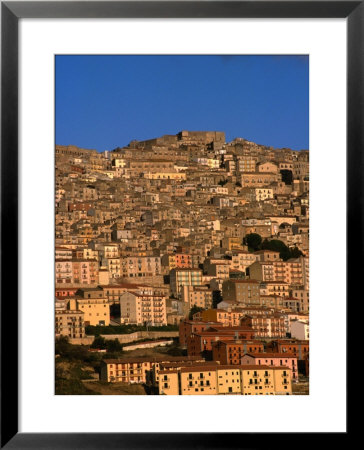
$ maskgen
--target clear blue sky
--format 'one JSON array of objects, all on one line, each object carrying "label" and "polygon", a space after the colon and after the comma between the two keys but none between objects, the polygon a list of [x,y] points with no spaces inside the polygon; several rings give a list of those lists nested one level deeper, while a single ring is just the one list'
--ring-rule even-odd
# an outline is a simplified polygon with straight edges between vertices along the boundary
[{"label": "clear blue sky", "polygon": [[56,59],[56,143],[60,145],[75,145],[100,151],[126,146],[132,139],[141,140],[160,136],[164,134],[175,134],[181,130],[204,131],[225,131],[227,141],[240,137],[265,145],[303,149],[309,149],[309,63],[308,56],[160,56],[141,56],[103,55],[99,56],[59,55]]}]

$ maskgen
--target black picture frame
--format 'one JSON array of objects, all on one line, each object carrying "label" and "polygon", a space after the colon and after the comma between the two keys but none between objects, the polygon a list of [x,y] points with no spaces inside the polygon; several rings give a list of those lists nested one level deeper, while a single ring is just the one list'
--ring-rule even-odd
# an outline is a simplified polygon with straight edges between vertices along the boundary
[{"label": "black picture frame", "polygon": [[[1,1],[1,280],[6,280],[1,287],[1,448],[12,449],[64,449],[68,448],[89,449],[189,448],[193,449],[212,448],[259,448],[263,446],[286,446],[327,445],[327,435],[323,433],[303,433],[300,437],[290,436],[289,429],[278,438],[275,434],[263,433],[67,433],[62,434],[38,433],[18,433],[18,344],[17,340],[18,328],[17,319],[18,277],[17,271],[8,271],[7,267],[18,267],[18,39],[18,21],[22,18],[248,18],[347,18],[347,203],[347,299],[356,282],[362,276],[363,262],[355,264],[351,262],[354,253],[363,255],[363,168],[364,70],[364,1],[257,1],[191,1],[187,2],[139,1],[48,2],[44,1],[33,2]],[[340,446],[349,435],[349,423],[347,414],[347,433],[336,433],[335,440]],[[9,316],[16,319],[9,322]],[[7,337],[11,333],[11,343]]]}]

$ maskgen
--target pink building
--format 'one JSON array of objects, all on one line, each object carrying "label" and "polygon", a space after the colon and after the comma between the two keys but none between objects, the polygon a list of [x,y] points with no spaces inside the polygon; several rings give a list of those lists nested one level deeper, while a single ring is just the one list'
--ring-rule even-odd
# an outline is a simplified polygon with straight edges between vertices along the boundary
[{"label": "pink building", "polygon": [[242,365],[247,365],[245,364],[254,365],[282,366],[288,367],[291,371],[292,379],[298,379],[297,355],[286,353],[247,353],[242,357],[241,361]]}]

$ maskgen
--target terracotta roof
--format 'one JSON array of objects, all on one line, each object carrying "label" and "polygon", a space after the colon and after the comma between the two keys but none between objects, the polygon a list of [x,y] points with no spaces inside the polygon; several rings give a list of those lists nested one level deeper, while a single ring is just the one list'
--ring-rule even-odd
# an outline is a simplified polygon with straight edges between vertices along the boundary
[{"label": "terracotta roof", "polygon": [[247,284],[248,283],[258,284],[261,283],[257,280],[252,279],[246,280],[240,280],[230,279],[227,281],[234,283],[243,283]]},{"label": "terracotta roof", "polygon": [[269,353],[255,353],[251,352],[253,353],[248,353],[244,356],[250,356],[256,358],[283,358],[297,358],[297,355],[292,353],[277,353],[273,352]]},{"label": "terracotta roof", "polygon": [[215,344],[221,343],[225,345],[256,345],[258,344],[263,346],[263,344],[262,342],[258,340],[244,339],[230,340],[232,339],[226,340],[222,339],[220,340],[215,342]]},{"label": "terracotta roof", "polygon": [[210,365],[208,365],[201,367],[191,366],[193,367],[184,367],[180,369],[180,371],[181,373],[198,372],[215,371],[216,369],[219,365],[219,363],[217,362],[210,361]]},{"label": "terracotta roof", "polygon": [[166,355],[166,357],[147,357],[133,358],[127,359],[129,358],[115,359],[106,359],[102,361],[108,364],[122,364],[131,363],[158,362],[162,362],[185,361],[201,361],[203,358],[195,356],[175,357]]},{"label": "terracotta roof", "polygon": [[105,285],[101,287],[104,289],[114,289],[127,288],[131,288],[133,287],[138,288],[143,287],[152,288],[151,286],[147,285],[140,284],[126,283],[120,283],[122,284],[114,285]]}]

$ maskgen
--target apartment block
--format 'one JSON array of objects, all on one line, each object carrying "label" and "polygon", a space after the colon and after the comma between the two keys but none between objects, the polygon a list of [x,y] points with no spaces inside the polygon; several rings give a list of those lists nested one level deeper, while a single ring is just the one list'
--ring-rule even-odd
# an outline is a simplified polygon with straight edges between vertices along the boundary
[{"label": "apartment block", "polygon": [[241,359],[244,354],[253,352],[256,353],[264,353],[264,345],[261,341],[257,340],[246,340],[236,339],[232,340],[230,339],[228,340],[221,340],[212,343],[212,359],[221,363],[222,364],[237,365],[241,365]]},{"label": "apartment block", "polygon": [[232,280],[230,279],[223,282],[222,289],[223,300],[228,300],[245,305],[260,305],[260,298],[259,281],[251,279],[249,280]]},{"label": "apartment block", "polygon": [[172,269],[170,272],[170,287],[172,294],[177,296],[181,294],[182,288],[185,286],[202,286],[202,275],[203,271],[200,269],[196,269],[190,268],[192,269]]},{"label": "apartment block", "polygon": [[293,379],[297,379],[298,377],[297,356],[287,353],[277,353],[248,353],[242,356],[241,361],[242,365],[248,364],[261,365],[265,365],[279,367],[286,367],[290,369],[290,375]]},{"label": "apartment block", "polygon": [[154,326],[158,326],[167,325],[167,320],[166,297],[159,295],[155,295],[141,294],[133,292],[126,292],[120,295],[120,302],[121,322],[128,324],[132,324],[143,325],[148,324]]}]

